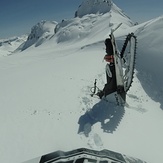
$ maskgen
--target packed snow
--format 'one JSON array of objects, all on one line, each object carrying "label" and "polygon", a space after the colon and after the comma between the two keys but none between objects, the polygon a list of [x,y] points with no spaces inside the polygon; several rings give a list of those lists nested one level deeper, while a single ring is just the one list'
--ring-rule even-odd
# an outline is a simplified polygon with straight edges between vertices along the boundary
[{"label": "packed snow", "polygon": [[[121,12],[118,7],[114,4],[114,8],[105,13],[90,13],[90,8],[88,14],[68,20],[64,20],[60,23],[45,21],[35,25],[40,28],[39,38],[29,44],[29,39],[18,44],[12,44],[12,52],[8,52],[8,46],[1,39],[0,50],[1,54],[0,61],[0,72],[1,76],[0,85],[0,107],[1,111],[0,126],[0,162],[7,163],[15,162],[13,163],[23,162],[57,150],[61,150],[66,151],[83,147],[98,150],[106,149],[114,151],[144,160],[148,163],[160,163],[163,159],[163,144],[162,140],[163,134],[163,75],[162,71],[163,67],[163,49],[162,44],[163,40],[162,36],[163,16],[138,25],[133,26],[132,21]],[[105,76],[105,68],[106,62],[103,61],[105,50],[104,40],[109,36],[111,29],[116,27],[121,22],[124,24],[114,33],[120,50],[127,34],[133,31],[137,37],[138,42],[137,49],[136,66],[133,83],[127,95],[127,104],[129,105],[119,109],[111,104],[104,103],[97,98],[90,96],[90,90],[96,78],[98,87],[102,89],[106,81]],[[87,137],[82,133],[78,133],[81,121],[86,122],[83,118],[89,110],[91,117],[97,121],[91,127],[91,131]],[[108,123],[112,120],[118,125],[111,124],[107,133],[102,126],[102,122]],[[31,28],[37,33],[39,28]],[[112,114],[115,107],[117,114]],[[24,44],[28,45],[23,49]],[[107,116],[108,114],[114,117]]]}]

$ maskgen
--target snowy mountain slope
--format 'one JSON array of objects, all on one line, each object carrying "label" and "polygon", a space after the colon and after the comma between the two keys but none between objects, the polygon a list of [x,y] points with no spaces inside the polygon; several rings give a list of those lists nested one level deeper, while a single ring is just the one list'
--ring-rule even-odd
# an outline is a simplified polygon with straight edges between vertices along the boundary
[{"label": "snowy mountain slope", "polygon": [[[0,60],[1,64],[1,90],[0,94],[1,100],[0,104],[1,106],[1,128],[0,145],[1,161],[6,162],[20,162],[57,150],[69,150],[80,147],[86,147],[99,150],[104,148],[109,149],[145,160],[150,163],[162,161],[162,144],[160,143],[162,139],[162,111],[159,109],[160,105],[152,100],[144,91],[137,77],[137,72],[132,86],[127,97],[127,101],[131,107],[125,109],[125,113],[119,125],[113,133],[105,133],[101,128],[100,122],[94,123],[93,130],[89,138],[77,134],[79,126],[78,121],[85,111],[93,107],[98,101],[98,99],[89,97],[90,92],[89,88],[93,85],[94,79],[98,78],[98,85],[101,89],[105,82],[105,74],[104,70],[105,64],[102,60],[105,53],[103,43],[90,44],[81,49],[80,42],[70,46],[68,43],[62,43],[55,45],[52,40],[36,48],[30,48],[22,52],[21,55],[14,55]],[[12,155],[12,157],[6,157],[6,155]],[[97,137],[101,138],[97,142]],[[157,139],[157,141],[152,141]]]},{"label": "snowy mountain slope", "polygon": [[[159,17],[157,18],[152,20],[148,22],[138,30],[139,47],[138,54],[138,64],[137,68],[139,72],[139,77],[144,89],[147,93],[152,99],[161,103],[161,109],[163,109],[163,87],[162,83],[163,79],[162,73],[163,65],[162,67],[163,55],[162,38],[161,34],[163,31],[162,27],[163,25],[163,17]],[[147,86],[146,82],[147,83],[149,84]],[[146,63],[143,62],[145,61]]]},{"label": "snowy mountain slope", "polygon": [[[62,49],[65,56],[61,56],[53,48],[51,52],[46,51],[43,60],[37,49],[30,50],[30,56],[27,52],[21,55],[13,55],[1,61],[1,73],[3,72],[2,78],[0,86],[3,89],[0,94],[1,100],[0,106],[2,115],[1,120],[1,127],[0,146],[2,147],[0,150],[1,155],[0,159],[5,162],[12,162],[10,161],[19,162],[29,159],[38,155],[58,149],[70,148],[74,148],[81,145],[80,138],[77,133],[78,127],[78,119],[82,112],[82,108],[80,108],[79,94],[86,80],[91,81],[94,79],[94,73],[88,73],[86,76],[93,79],[90,80],[84,77],[83,71],[84,72],[91,68],[89,62],[92,57],[87,55],[87,53],[75,52],[77,50]],[[66,132],[69,140],[73,133],[74,137],[75,143],[74,145],[65,139]],[[6,154],[15,156],[6,158]],[[86,65],[85,60],[86,55],[88,60]],[[94,58],[94,62],[99,63]],[[49,134],[50,130],[53,134]],[[14,148],[19,149],[13,151]],[[82,63],[85,63],[85,68]],[[100,52],[98,56],[101,56]]]},{"label": "snowy mountain slope", "polygon": [[[153,20],[147,23],[132,27],[126,24],[130,24],[130,20],[120,18],[116,13],[112,13],[112,17],[107,14],[87,15],[83,16],[81,19],[77,18],[63,22],[67,25],[60,24],[57,34],[49,39],[44,40],[44,43],[39,46],[32,46],[21,52],[16,53],[7,57],[0,58],[0,71],[1,75],[0,86],[0,107],[1,111],[0,126],[0,162],[8,163],[11,162],[21,162],[58,150],[70,150],[81,147],[85,147],[98,150],[105,149],[109,149],[115,151],[147,161],[149,163],[160,163],[163,159],[162,153],[163,147],[162,141],[163,133],[163,113],[161,109],[160,103],[163,103],[161,97],[159,102],[151,99],[151,95],[157,98],[153,92],[153,80],[146,82],[149,77],[156,75],[162,79],[162,73],[158,73],[157,67],[162,67],[161,62],[157,62],[157,66],[153,67],[153,71],[148,71],[151,65],[146,61],[150,52],[146,53],[146,41],[153,39],[153,30],[156,36],[160,36],[161,28],[161,18]],[[119,121],[118,126],[112,125],[113,133],[104,132],[100,121],[97,121],[92,127],[92,131],[89,137],[78,134],[79,126],[79,120],[86,112],[92,108],[92,114],[94,118],[101,119],[101,114],[112,111],[109,106],[105,108],[101,108],[101,102],[96,98],[90,98],[90,89],[93,85],[95,77],[98,79],[98,87],[102,88],[105,83],[105,62],[102,62],[105,52],[104,40],[109,34],[111,27],[115,27],[119,22],[123,22],[124,25],[115,32],[115,36],[120,40],[120,46],[125,35],[133,31],[138,35],[138,51],[136,65],[136,71],[133,85],[127,95],[127,100],[129,107],[124,107],[124,113],[121,120],[118,119],[118,114],[113,117],[114,121]],[[161,54],[162,50],[158,44],[162,42],[162,37],[155,37],[155,41],[152,42],[151,50],[155,50],[157,46],[157,54]],[[65,35],[58,34],[62,31],[70,31],[71,28],[72,32]],[[104,116],[102,120],[107,122],[112,119]],[[154,58],[158,60],[163,56],[158,55]],[[157,87],[162,88],[161,82],[158,82]],[[160,90],[155,89],[158,95]],[[88,32],[86,37],[84,31]],[[97,20],[94,24],[92,20]],[[157,31],[153,29],[157,27]],[[119,114],[122,114],[120,109]]]}]

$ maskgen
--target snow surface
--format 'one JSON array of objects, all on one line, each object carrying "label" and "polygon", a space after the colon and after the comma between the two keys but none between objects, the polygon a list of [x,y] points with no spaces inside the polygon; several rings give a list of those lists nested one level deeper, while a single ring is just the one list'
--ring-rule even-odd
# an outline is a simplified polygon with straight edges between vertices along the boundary
[{"label": "snow surface", "polygon": [[[163,39],[161,35],[163,23],[163,16],[136,26],[131,26],[131,20],[118,12],[112,11],[112,12],[101,14],[90,14],[61,22],[57,25],[56,34],[52,34],[37,47],[37,41],[23,51],[18,51],[4,58],[5,51],[1,51],[0,66],[0,72],[1,76],[0,85],[0,107],[1,111],[0,126],[0,162],[7,163],[16,163],[25,161],[58,150],[62,150],[66,151],[78,148],[84,147],[97,150],[108,149],[141,159],[149,163],[160,163],[163,159],[163,144],[162,140],[163,134],[163,88],[162,83],[163,79],[163,75],[162,71],[163,67],[162,60],[163,62],[162,45]],[[118,114],[112,118],[118,121],[118,126],[111,126],[112,132],[104,132],[101,126],[101,121],[108,122],[112,117],[101,116],[113,109],[105,103],[103,104],[96,98],[90,97],[90,89],[93,85],[95,77],[97,80],[98,87],[102,89],[106,81],[105,76],[105,63],[103,59],[105,52],[104,40],[109,35],[111,28],[114,28],[120,22],[124,23],[115,33],[119,49],[122,45],[125,37],[129,32],[133,32],[137,35],[138,41],[138,48],[134,80],[131,88],[128,93],[127,98],[128,107],[121,108],[124,112],[118,111],[122,119],[118,120]],[[92,130],[87,138],[82,133],[78,134],[79,126],[78,122],[92,107],[91,116],[98,121],[92,125]],[[54,25],[49,24],[48,28],[55,29]],[[18,48],[18,44],[12,47]]]}]

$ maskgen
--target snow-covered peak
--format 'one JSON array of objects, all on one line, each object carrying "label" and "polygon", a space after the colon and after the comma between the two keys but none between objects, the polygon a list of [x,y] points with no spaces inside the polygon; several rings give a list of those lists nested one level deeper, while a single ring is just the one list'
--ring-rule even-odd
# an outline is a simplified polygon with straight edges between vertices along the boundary
[{"label": "snow-covered peak", "polygon": [[103,14],[110,13],[111,16],[115,18],[115,14],[122,18],[122,19],[126,21],[126,20],[128,21],[128,25],[132,25],[134,24],[130,19],[124,12],[124,11],[119,8],[116,4],[114,4],[112,0],[84,0],[81,5],[80,5],[75,13],[75,17],[79,17],[80,18],[86,15],[95,14]]},{"label": "snow-covered peak", "polygon": [[51,34],[49,33],[54,33],[54,27],[57,23],[56,22],[46,21],[42,21],[36,24],[36,25],[31,28],[31,32],[29,36],[28,35],[28,39],[34,39],[32,38],[38,39],[45,34],[47,33]]},{"label": "snow-covered peak", "polygon": [[104,13],[109,12],[111,9],[112,4],[112,0],[84,0],[80,6],[79,7],[75,14],[75,17],[81,17],[88,14]]},{"label": "snow-covered peak", "polygon": [[3,56],[7,56],[9,55],[17,48],[23,43],[26,41],[27,37],[27,35],[23,35],[19,37],[13,37],[6,39],[0,39],[0,57]]},{"label": "snow-covered peak", "polygon": [[29,47],[34,44],[36,45],[34,46],[37,46],[43,43],[45,39],[47,39],[50,35],[54,34],[54,29],[57,24],[57,22],[53,21],[41,21],[31,28],[31,33],[29,35],[27,40],[22,49],[23,50],[27,49]]},{"label": "snow-covered peak", "polygon": [[[119,23],[120,23],[124,24],[119,28],[121,29],[125,29],[132,26],[134,24],[129,17],[125,15],[123,11],[110,1],[102,1],[95,3],[91,6],[95,1],[89,1],[91,2],[84,1],[76,13],[76,17],[69,20],[64,20],[60,23],[58,23],[55,29],[55,33],[54,37],[56,38],[57,42],[57,43],[64,42],[73,42],[75,43],[83,40],[84,39],[89,40],[89,44],[91,42],[93,43],[104,40],[110,33],[111,29],[116,27]],[[102,10],[102,6],[101,8],[100,6],[105,3],[110,4],[111,5],[107,5],[107,10]],[[97,31],[98,35],[94,35]],[[87,3],[90,3],[90,7],[89,4],[87,7]],[[101,14],[100,11],[105,11]],[[106,4],[104,5],[106,8]],[[98,11],[100,12],[95,12]]]},{"label": "snow-covered peak", "polygon": [[21,37],[17,37],[17,36],[6,39],[0,39],[0,47],[3,46],[9,45],[13,45],[15,42],[20,43],[21,43],[26,40],[27,36],[28,35],[22,35]]}]

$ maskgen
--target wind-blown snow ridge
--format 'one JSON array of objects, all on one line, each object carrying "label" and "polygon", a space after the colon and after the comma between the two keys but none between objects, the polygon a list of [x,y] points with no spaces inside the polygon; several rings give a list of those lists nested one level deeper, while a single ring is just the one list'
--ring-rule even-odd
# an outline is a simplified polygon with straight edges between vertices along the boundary
[{"label": "wind-blown snow ridge", "polygon": [[[163,96],[163,88],[162,84],[163,80],[162,72],[162,66],[163,56],[162,52],[163,50],[163,46],[161,46],[161,43],[163,39],[161,33],[163,33],[163,27],[162,29],[163,23],[163,16],[159,17],[151,20],[146,23],[140,28],[139,27],[137,31],[138,37],[138,55],[139,55],[137,63],[137,68],[140,74],[141,74],[145,77],[144,78],[139,80],[143,83],[142,84],[144,89],[152,99],[153,99],[161,104],[161,108],[163,109],[163,100],[162,102]],[[149,88],[146,83],[149,83]]]}]

